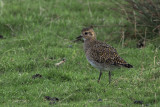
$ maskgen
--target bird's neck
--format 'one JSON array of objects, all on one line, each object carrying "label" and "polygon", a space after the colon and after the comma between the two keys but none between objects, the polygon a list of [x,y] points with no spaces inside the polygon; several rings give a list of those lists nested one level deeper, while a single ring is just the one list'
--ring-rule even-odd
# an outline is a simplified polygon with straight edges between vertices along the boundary
[{"label": "bird's neck", "polygon": [[88,39],[84,41],[84,49],[86,53],[87,51],[87,50],[93,46],[96,42],[96,39]]}]

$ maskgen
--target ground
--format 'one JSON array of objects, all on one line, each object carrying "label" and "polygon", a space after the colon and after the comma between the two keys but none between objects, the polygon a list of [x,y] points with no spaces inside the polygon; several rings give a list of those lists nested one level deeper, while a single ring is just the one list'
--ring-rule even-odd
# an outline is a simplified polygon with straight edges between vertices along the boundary
[{"label": "ground", "polygon": [[[155,47],[152,43],[147,43],[146,47],[141,49],[136,47],[136,40],[125,37],[124,39],[121,38],[123,29],[120,26],[127,22],[125,20],[120,14],[113,10],[114,4],[114,0],[99,0],[101,1],[93,0],[0,0],[0,47],[0,106],[33,106],[35,107],[51,105],[58,106],[105,106],[152,106],[156,107],[160,106],[160,95],[160,56],[159,47]],[[107,43],[116,48],[121,57],[134,66],[132,69],[117,69],[112,72],[112,80],[111,84],[108,84],[108,72],[103,73],[100,83],[96,83],[99,75],[99,71],[92,67],[87,61],[84,54],[83,47],[81,42],[74,43],[75,38],[80,35],[81,29],[92,25],[96,26],[94,29],[97,35],[97,39]],[[59,62],[65,58],[65,62],[56,67],[55,64]],[[47,97],[56,97],[54,100]]]}]

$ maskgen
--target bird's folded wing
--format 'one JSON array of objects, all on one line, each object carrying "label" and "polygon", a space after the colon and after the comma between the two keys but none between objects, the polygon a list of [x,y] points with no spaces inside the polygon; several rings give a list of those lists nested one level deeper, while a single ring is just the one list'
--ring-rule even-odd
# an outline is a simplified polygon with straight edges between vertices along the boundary
[{"label": "bird's folded wing", "polygon": [[98,45],[94,45],[91,49],[90,52],[91,50],[90,54],[91,52],[91,56],[96,62],[101,63],[105,63],[111,65],[117,65],[117,66],[122,64],[126,64],[126,61],[125,61],[120,57],[119,56],[116,50],[117,49],[115,49],[112,47],[106,44],[96,44]]}]

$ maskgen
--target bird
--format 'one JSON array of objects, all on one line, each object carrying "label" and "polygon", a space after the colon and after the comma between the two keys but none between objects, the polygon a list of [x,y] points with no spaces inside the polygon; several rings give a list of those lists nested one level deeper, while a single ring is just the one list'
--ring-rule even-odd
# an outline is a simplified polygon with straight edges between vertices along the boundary
[{"label": "bird", "polygon": [[93,27],[86,27],[88,28],[83,28],[81,32],[81,35],[76,38],[76,41],[81,40],[83,38],[84,41],[83,46],[86,58],[91,65],[96,68],[100,71],[98,79],[98,83],[99,83],[103,72],[106,71],[108,71],[109,79],[109,85],[111,82],[111,73],[114,69],[123,67],[128,68],[133,68],[133,66],[125,61],[125,60],[121,58],[118,54],[117,50],[111,46],[103,42],[97,40],[96,38],[96,34],[93,29]]}]

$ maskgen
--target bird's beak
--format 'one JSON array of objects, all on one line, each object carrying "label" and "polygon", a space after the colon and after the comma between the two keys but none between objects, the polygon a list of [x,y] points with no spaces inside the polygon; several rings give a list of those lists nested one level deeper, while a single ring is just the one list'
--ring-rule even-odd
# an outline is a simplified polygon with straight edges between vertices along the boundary
[{"label": "bird's beak", "polygon": [[76,36],[76,40],[81,40],[82,39],[82,35],[81,35],[77,37]]},{"label": "bird's beak", "polygon": [[81,35],[75,38],[77,39],[73,41],[75,42],[79,41],[83,41],[82,38],[84,36]]}]

